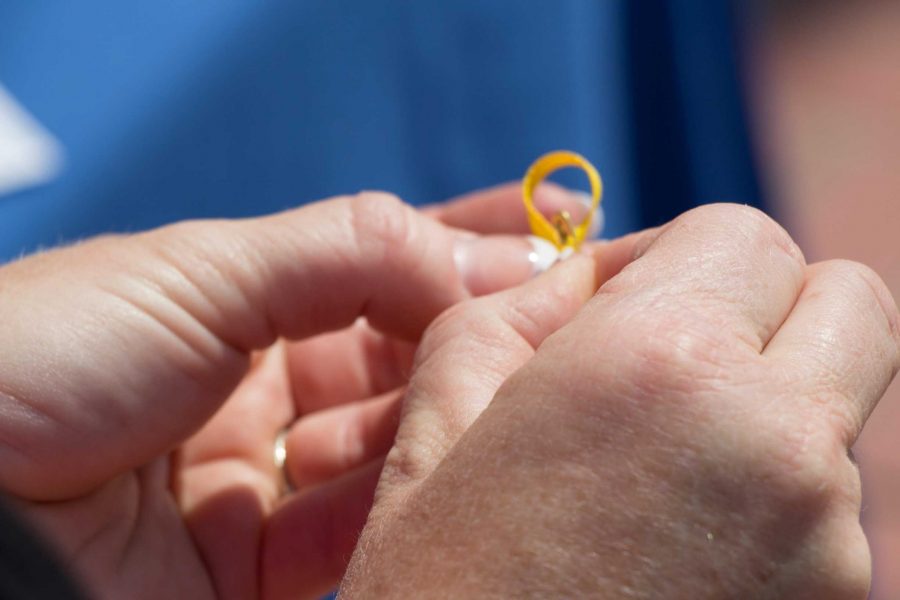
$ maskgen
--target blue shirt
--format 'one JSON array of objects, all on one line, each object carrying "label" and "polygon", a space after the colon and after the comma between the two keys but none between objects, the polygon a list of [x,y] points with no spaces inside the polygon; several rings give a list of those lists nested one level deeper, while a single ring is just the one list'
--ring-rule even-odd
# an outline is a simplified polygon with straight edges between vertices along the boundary
[{"label": "blue shirt", "polygon": [[446,2],[319,0],[262,3],[232,0],[158,1],[135,4],[104,0],[48,5],[16,0],[0,4],[0,82],[62,144],[64,167],[49,183],[0,196],[0,261],[43,246],[106,231],[132,231],[190,217],[252,215],[278,210],[318,198],[365,189],[387,189],[418,205],[520,177],[533,158],[554,148],[581,152],[599,167],[605,181],[606,236],[619,235],[708,199],[756,200],[734,69],[728,10],[686,1],[660,2],[457,0]]}]

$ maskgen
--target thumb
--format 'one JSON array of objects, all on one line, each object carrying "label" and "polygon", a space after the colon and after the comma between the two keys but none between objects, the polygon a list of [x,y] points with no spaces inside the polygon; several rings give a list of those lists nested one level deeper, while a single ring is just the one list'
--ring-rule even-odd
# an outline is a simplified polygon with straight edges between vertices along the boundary
[{"label": "thumb", "polygon": [[109,237],[25,259],[0,270],[0,488],[26,498],[40,501],[72,497],[173,448],[206,421],[246,373],[251,350],[267,347],[278,337],[298,338],[349,325],[360,315],[385,332],[415,339],[435,316],[453,303],[470,296],[472,251],[482,255],[474,285],[482,291],[529,277],[528,246],[522,239],[470,237],[421,215],[389,195],[369,193],[320,203],[269,217],[239,221],[188,222],[131,237]]},{"label": "thumb", "polygon": [[395,443],[388,455],[375,501],[392,505],[400,501],[434,470],[450,449],[487,406],[505,380],[530,359],[544,339],[570,320],[596,289],[595,264],[589,257],[577,255],[523,286],[454,306],[436,320],[423,337],[408,390]]}]

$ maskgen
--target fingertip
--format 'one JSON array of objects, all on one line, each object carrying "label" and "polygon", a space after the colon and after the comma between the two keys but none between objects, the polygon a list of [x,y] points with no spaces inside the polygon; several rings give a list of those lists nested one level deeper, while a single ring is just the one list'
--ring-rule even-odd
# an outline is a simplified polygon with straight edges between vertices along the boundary
[{"label": "fingertip", "polygon": [[596,290],[595,268],[592,258],[576,253],[569,258],[559,262],[551,268],[525,284],[496,296],[496,303],[501,318],[512,326],[534,349],[548,336],[567,323],[592,296]]},{"label": "fingertip", "polygon": [[532,235],[527,238],[532,248],[529,258],[533,268],[533,274],[536,275],[546,271],[560,260],[561,253],[554,244],[543,238]]},{"label": "fingertip", "polygon": [[591,257],[576,253],[570,257],[557,263],[554,268],[549,271],[547,276],[556,278],[554,284],[559,288],[567,289],[574,300],[580,304],[587,301],[596,291],[598,287],[597,275],[595,262]]},{"label": "fingertip", "polygon": [[[515,181],[470,193],[441,204],[428,206],[423,209],[425,213],[449,226],[485,234],[493,233],[520,234],[528,234],[530,230],[524,207],[521,181]],[[592,204],[592,199],[589,195],[586,205],[584,200],[585,192],[577,190],[571,190],[552,182],[544,181],[536,188],[533,195],[535,207],[545,215],[551,215],[563,210],[569,212],[574,220],[580,222],[586,215]],[[602,211],[597,223],[602,223]]]},{"label": "fingertip", "polygon": [[485,189],[472,192],[439,204],[428,206],[423,209],[425,213],[448,226],[483,234],[496,233],[525,233],[529,227],[522,207],[521,184],[517,182],[509,182]]},{"label": "fingertip", "polygon": [[[583,289],[589,289],[593,292],[596,272],[593,257],[580,252],[576,252],[557,261],[553,266],[544,273],[538,275],[538,279],[553,280],[555,285]],[[539,282],[534,285],[546,285],[546,283]]]},{"label": "fingertip", "polygon": [[586,239],[596,239],[601,234],[605,224],[605,215],[601,204],[592,210],[593,206],[593,196],[587,192],[575,190],[571,192],[577,199],[585,211],[582,218],[587,217],[587,211],[591,211],[591,220],[586,235]]},{"label": "fingertip", "polygon": [[519,236],[461,236],[454,249],[454,260],[464,286],[472,296],[481,296],[512,287],[530,279],[534,274],[538,257],[533,246],[526,238]]}]

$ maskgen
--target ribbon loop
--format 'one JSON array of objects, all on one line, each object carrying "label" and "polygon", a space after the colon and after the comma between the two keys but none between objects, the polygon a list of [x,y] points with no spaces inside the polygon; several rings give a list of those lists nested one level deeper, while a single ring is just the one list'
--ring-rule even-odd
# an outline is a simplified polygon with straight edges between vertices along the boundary
[{"label": "ribbon loop", "polygon": [[[602,184],[599,174],[592,164],[579,154],[568,151],[554,151],[540,157],[530,167],[523,178],[523,200],[530,226],[534,234],[547,240],[560,250],[567,248],[577,249],[585,238],[595,211],[599,206],[602,194]],[[568,212],[560,211],[549,220],[534,207],[533,194],[537,186],[553,172],[566,167],[577,167],[585,172],[589,180],[591,188],[592,204],[586,216],[581,223],[574,225]]]}]

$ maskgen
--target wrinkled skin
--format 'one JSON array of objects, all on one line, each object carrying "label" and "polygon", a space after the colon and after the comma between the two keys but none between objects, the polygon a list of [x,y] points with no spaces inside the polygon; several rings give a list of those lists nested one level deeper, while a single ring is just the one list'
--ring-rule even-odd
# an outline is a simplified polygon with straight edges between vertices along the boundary
[{"label": "wrinkled skin", "polygon": [[[522,220],[503,222],[518,200],[512,187],[460,201],[429,219],[381,194],[338,199],[256,221],[187,223],[133,237],[105,238],[20,261],[0,270],[0,485],[52,543],[96,597],[311,598],[338,582],[374,499],[374,505],[342,589],[347,597],[429,596],[863,597],[868,583],[868,554],[858,522],[859,482],[846,452],[898,365],[897,311],[877,277],[858,264],[829,263],[807,266],[785,233],[760,213],[732,205],[696,209],[662,229],[597,246],[595,260],[580,255],[520,287],[471,300],[528,278],[528,264],[516,239],[473,238],[459,229],[522,232]],[[287,472],[302,492],[283,496],[270,453],[275,435],[289,427]],[[460,247],[481,258],[460,271]]]},{"label": "wrinkled skin", "polygon": [[837,599],[866,598],[870,574],[868,547],[859,523],[860,482],[848,449],[897,369],[900,356],[897,308],[876,274],[859,264],[837,261],[809,265],[784,231],[761,213],[745,207],[718,205],[692,210],[665,227],[616,244],[633,242],[633,260],[594,293],[591,261],[580,258],[559,266],[523,287],[458,305],[443,314],[425,334],[407,396],[403,418],[378,488],[375,505],[343,586],[345,598],[447,597],[754,598]]},{"label": "wrinkled skin", "polygon": [[[530,278],[529,246],[520,236],[478,236],[471,232],[525,232],[517,185],[477,193],[421,214],[385,194],[368,193],[324,202],[262,219],[183,223],[136,236],[107,237],[27,258],[0,270],[0,486],[55,547],[93,596],[104,598],[315,598],[338,584],[367,514],[377,477],[397,425],[397,411],[417,340],[431,319],[457,301]],[[302,493],[281,497],[281,477],[272,462],[273,440],[288,427],[288,470]],[[548,210],[569,206],[573,197],[561,188],[544,187],[541,200]]]}]

